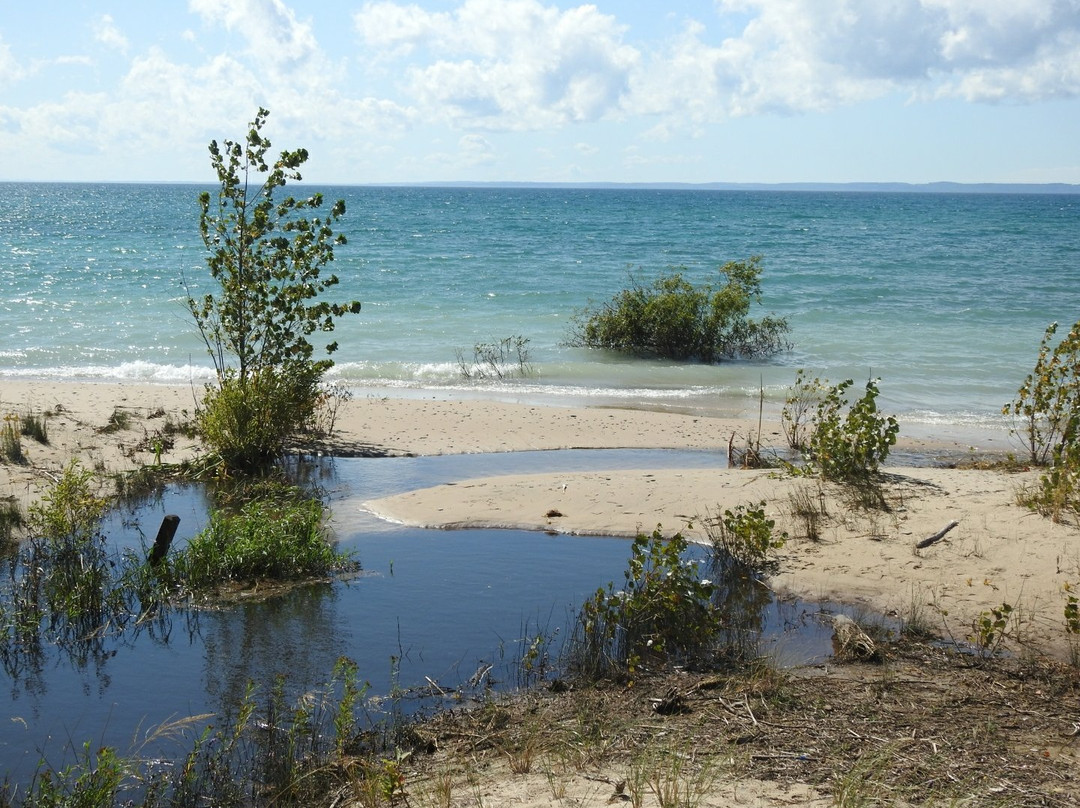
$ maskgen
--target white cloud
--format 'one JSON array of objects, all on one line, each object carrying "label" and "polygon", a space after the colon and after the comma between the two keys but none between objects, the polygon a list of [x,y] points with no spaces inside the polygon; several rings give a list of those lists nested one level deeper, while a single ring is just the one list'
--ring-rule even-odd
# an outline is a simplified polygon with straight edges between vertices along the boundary
[{"label": "white cloud", "polygon": [[468,166],[486,165],[495,162],[495,153],[492,144],[482,136],[474,134],[468,134],[459,139],[458,147],[462,162]]},{"label": "white cloud", "polygon": [[0,87],[11,85],[20,80],[25,76],[25,72],[11,52],[10,48],[6,42],[5,43],[0,35]]},{"label": "white cloud", "polygon": [[284,80],[312,85],[324,82],[331,68],[320,48],[309,23],[299,21],[293,11],[281,0],[189,0],[189,8],[200,15],[207,23],[225,26],[227,31],[236,31],[248,44],[245,55],[254,61],[276,81]]},{"label": "white cloud", "polygon": [[431,13],[417,6],[383,2],[369,2],[354,16],[356,28],[366,45],[385,55],[423,54],[426,60],[406,70],[405,90],[433,115],[472,128],[499,130],[527,130],[595,120],[617,111],[640,54],[622,41],[624,30],[613,17],[599,13],[595,6],[578,6],[563,11],[533,0],[466,0],[450,13]]},{"label": "white cloud", "polygon": [[94,37],[99,42],[122,53],[127,53],[129,45],[127,38],[119,29],[110,15],[105,14],[93,24]]},{"label": "white cloud", "polygon": [[717,80],[717,87],[729,86],[731,94],[717,93],[716,100],[736,115],[774,109],[785,111],[819,110],[896,91],[961,95],[969,100],[1029,100],[1080,94],[1077,46],[1080,41],[1080,5],[1074,0],[849,0],[718,0],[720,14],[751,14],[741,34],[715,49],[696,42],[697,48],[709,51],[705,63]]}]

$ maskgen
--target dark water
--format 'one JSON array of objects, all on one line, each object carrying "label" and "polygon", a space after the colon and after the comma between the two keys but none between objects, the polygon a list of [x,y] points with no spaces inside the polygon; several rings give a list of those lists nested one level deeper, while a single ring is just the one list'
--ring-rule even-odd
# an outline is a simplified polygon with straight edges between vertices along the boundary
[{"label": "dark water", "polygon": [[[501,530],[436,531],[408,529],[380,523],[361,512],[360,500],[481,474],[570,469],[724,465],[724,457],[705,452],[575,451],[432,458],[340,459],[318,467],[316,474],[330,497],[340,544],[356,553],[365,571],[352,580],[305,586],[278,597],[224,608],[173,614],[165,624],[151,624],[93,646],[80,657],[53,648],[38,664],[4,671],[2,681],[8,693],[5,721],[0,721],[0,768],[18,780],[30,774],[43,754],[54,766],[64,759],[67,749],[89,740],[127,750],[160,723],[198,714],[228,715],[240,703],[250,680],[266,692],[276,675],[285,675],[287,692],[296,696],[326,682],[339,656],[355,659],[373,697],[385,696],[394,684],[406,690],[406,710],[431,703],[415,697],[415,688],[456,688],[486,666],[493,665],[487,679],[498,686],[514,686],[523,645],[541,634],[554,657],[581,602],[610,581],[621,583],[631,545],[625,540]],[[825,653],[826,638],[816,617],[821,607],[775,602],[762,590],[753,595],[764,610],[759,622],[768,634],[765,647],[775,647],[790,661],[805,661]],[[180,542],[201,529],[206,505],[199,490],[178,488],[135,510],[117,513],[106,527],[107,534],[130,546],[149,543],[165,513],[181,515]],[[383,707],[377,697],[368,702],[369,718],[379,721]],[[164,745],[161,756],[176,754],[177,746]]]}]

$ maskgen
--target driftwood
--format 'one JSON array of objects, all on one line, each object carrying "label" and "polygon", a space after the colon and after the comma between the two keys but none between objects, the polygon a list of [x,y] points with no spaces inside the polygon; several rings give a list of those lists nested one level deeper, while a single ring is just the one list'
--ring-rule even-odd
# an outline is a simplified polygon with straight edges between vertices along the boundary
[{"label": "driftwood", "polygon": [[934,534],[919,542],[915,545],[916,549],[922,549],[931,545],[942,539],[945,535],[960,523],[957,521],[952,521],[941,530]]}]

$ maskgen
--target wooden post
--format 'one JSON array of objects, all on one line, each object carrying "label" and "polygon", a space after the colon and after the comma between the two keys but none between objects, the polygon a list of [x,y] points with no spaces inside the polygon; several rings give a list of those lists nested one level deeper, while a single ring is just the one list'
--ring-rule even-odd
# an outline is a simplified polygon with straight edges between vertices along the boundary
[{"label": "wooden post", "polygon": [[150,566],[156,566],[163,561],[169,549],[178,527],[180,520],[178,515],[171,514],[164,517],[148,559]]}]

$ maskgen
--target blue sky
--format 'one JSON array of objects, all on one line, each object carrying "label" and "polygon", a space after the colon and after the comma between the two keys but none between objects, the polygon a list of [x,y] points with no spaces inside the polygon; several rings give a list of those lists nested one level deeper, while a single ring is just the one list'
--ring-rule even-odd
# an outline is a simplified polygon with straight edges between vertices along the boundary
[{"label": "blue sky", "polygon": [[654,182],[1080,182],[1080,1],[1070,0],[604,0],[591,4],[549,0],[300,1],[292,0],[37,0],[0,2],[0,180],[210,181],[207,142],[241,137],[260,104],[272,111],[266,132],[277,147],[309,149],[306,181],[351,183],[450,181]]}]

